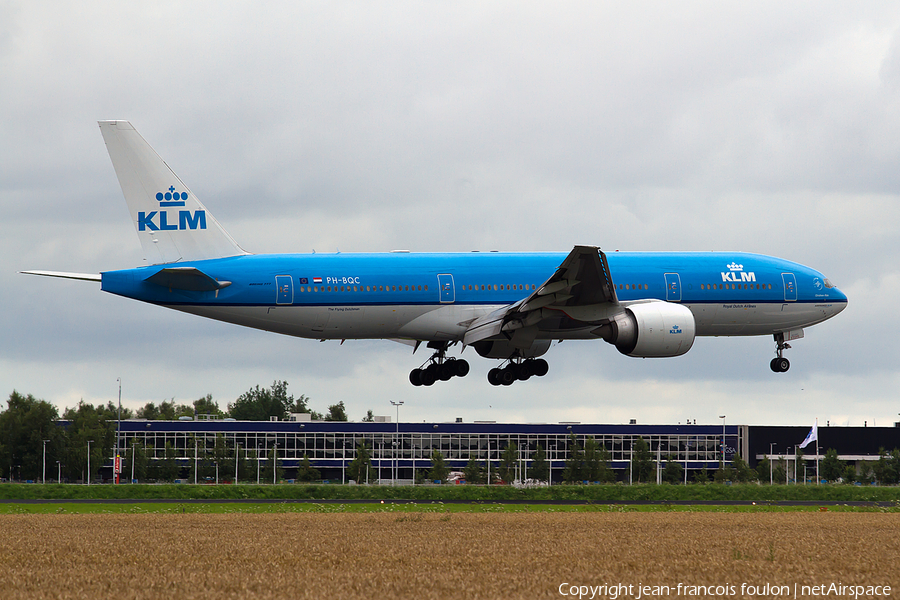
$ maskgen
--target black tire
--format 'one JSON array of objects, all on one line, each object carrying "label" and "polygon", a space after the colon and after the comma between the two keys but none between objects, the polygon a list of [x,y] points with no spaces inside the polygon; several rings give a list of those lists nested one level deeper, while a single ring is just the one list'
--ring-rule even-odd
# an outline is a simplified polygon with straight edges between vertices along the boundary
[{"label": "black tire", "polygon": [[421,383],[425,386],[430,386],[434,384],[436,380],[436,370],[432,368],[435,365],[431,365],[423,370],[420,376]]},{"label": "black tire", "polygon": [[776,359],[779,372],[787,372],[790,367],[790,363],[788,359],[784,358]]},{"label": "black tire", "polygon": [[773,358],[770,362],[770,369],[775,373],[779,372],[779,368],[777,363],[778,359],[777,357]]},{"label": "black tire", "polygon": [[469,363],[463,359],[452,361],[455,368],[455,375],[461,377],[465,377],[469,373],[470,367]]},{"label": "black tire", "polygon": [[521,381],[526,381],[534,375],[534,360],[526,360],[518,365],[518,379]]},{"label": "black tire", "polygon": [[500,378],[501,370],[498,368],[493,368],[489,370],[487,377],[488,380],[491,385],[498,386],[501,384]]},{"label": "black tire", "polygon": [[542,359],[535,359],[533,365],[534,375],[539,377],[543,377],[548,373],[549,369],[549,365],[546,360]]},{"label": "black tire", "polygon": [[505,386],[509,386],[517,380],[517,376],[515,368],[513,365],[510,365],[500,371],[500,383]]},{"label": "black tire", "polygon": [[412,370],[409,375],[409,379],[410,383],[414,386],[422,386],[421,374],[422,376],[422,370],[417,368]]},{"label": "black tire", "polygon": [[455,366],[450,362],[445,362],[438,367],[439,379],[442,381],[449,381],[455,374]]}]

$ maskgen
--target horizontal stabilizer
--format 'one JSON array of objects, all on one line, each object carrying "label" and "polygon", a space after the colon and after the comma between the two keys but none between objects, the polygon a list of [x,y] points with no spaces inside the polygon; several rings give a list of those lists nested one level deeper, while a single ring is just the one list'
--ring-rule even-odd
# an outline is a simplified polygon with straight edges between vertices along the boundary
[{"label": "horizontal stabilizer", "polygon": [[20,273],[52,277],[90,281],[101,282],[101,274],[89,274],[77,273],[61,272],[47,271],[31,270],[29,271],[20,271]]},{"label": "horizontal stabilizer", "polygon": [[191,291],[215,291],[230,286],[231,281],[218,281],[194,267],[174,267],[162,269],[145,280],[149,282],[167,288]]}]

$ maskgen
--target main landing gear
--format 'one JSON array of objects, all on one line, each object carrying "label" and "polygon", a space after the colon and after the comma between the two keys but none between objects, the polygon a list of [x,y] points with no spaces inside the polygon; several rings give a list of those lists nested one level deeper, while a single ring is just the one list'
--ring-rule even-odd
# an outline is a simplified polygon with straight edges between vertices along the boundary
[{"label": "main landing gear", "polygon": [[788,359],[783,357],[783,351],[792,347],[784,341],[784,333],[778,333],[773,335],[776,342],[776,352],[777,356],[770,363],[770,367],[772,371],[777,373],[782,372],[787,372],[790,367],[790,363]]},{"label": "main landing gear", "polygon": [[448,381],[454,376],[463,377],[469,373],[469,364],[465,359],[447,358],[445,354],[449,344],[443,342],[429,342],[428,347],[435,350],[427,365],[420,368],[413,369],[409,375],[410,383],[415,386],[432,386],[437,380]]},{"label": "main landing gear", "polygon": [[489,383],[495,386],[503,385],[506,386],[510,385],[516,381],[524,381],[533,376],[541,377],[547,374],[549,366],[546,360],[529,358],[524,360],[519,359],[515,363],[513,358],[504,368],[493,368],[489,371],[487,376]]}]

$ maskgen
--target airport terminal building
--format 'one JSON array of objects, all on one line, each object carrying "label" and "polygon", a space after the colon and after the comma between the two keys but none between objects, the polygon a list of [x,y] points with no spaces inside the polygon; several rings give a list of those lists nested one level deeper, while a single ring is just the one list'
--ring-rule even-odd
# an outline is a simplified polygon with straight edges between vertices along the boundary
[{"label": "airport terminal building", "polygon": [[[164,460],[167,443],[174,449],[177,462],[188,468],[191,462],[210,458],[218,442],[232,458],[236,447],[241,458],[256,464],[258,472],[265,467],[273,449],[287,479],[293,478],[305,456],[324,478],[333,482],[347,481],[346,470],[362,442],[370,449],[372,465],[381,481],[412,480],[415,472],[430,469],[432,452],[439,450],[452,470],[460,470],[473,458],[494,473],[506,448],[512,444],[526,477],[534,451],[541,445],[551,468],[550,483],[561,482],[573,435],[581,446],[589,436],[608,449],[611,466],[619,481],[629,482],[631,461],[636,440],[641,437],[648,443],[654,460],[675,460],[685,468],[688,482],[697,470],[717,470],[723,451],[726,464],[731,463],[737,453],[753,466],[768,455],[776,461],[790,459],[810,429],[806,427],[749,426],[723,423],[660,425],[631,423],[627,425],[579,423],[575,422],[520,424],[488,422],[449,422],[391,423],[389,417],[376,417],[376,422],[307,421],[309,415],[296,415],[287,421],[238,421],[226,419],[205,419],[202,415],[196,420],[122,420],[119,432],[119,449],[128,448],[134,441],[142,444],[150,460]],[[825,427],[818,428],[820,454],[834,447],[842,460],[858,463],[878,460],[879,450],[900,447],[900,427]],[[814,466],[815,447],[813,443],[804,450],[804,461]],[[112,456],[104,474],[111,477]]]}]

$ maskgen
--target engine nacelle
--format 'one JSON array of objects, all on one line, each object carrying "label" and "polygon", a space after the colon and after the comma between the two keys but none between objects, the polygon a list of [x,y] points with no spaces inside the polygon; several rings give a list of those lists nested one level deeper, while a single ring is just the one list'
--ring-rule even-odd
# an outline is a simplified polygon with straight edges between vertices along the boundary
[{"label": "engine nacelle", "polygon": [[690,310],[683,305],[659,301],[631,305],[596,332],[601,338],[614,345],[623,354],[634,357],[673,357],[682,355],[689,351],[695,338],[696,327],[694,317]]},{"label": "engine nacelle", "polygon": [[549,349],[551,344],[550,340],[535,340],[530,347],[526,349],[517,348],[513,346],[511,342],[504,340],[483,340],[472,344],[476,352],[481,356],[485,358],[506,359],[515,355],[524,358],[534,358],[545,354]]}]

